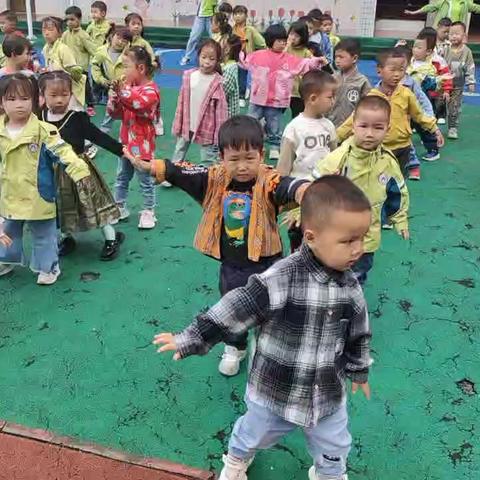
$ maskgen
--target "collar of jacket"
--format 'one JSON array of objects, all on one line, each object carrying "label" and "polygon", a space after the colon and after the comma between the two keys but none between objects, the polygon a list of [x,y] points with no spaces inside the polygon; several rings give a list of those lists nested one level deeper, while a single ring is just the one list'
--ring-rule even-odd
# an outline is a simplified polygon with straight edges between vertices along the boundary
[{"label": "collar of jacket", "polygon": [[[21,145],[26,144],[38,143],[39,135],[40,122],[36,116],[36,115],[32,113],[27,123],[20,134],[14,139],[8,147],[6,151],[10,151]],[[6,128],[5,119],[6,121],[6,115],[0,116],[0,137],[5,137],[9,138],[8,132]],[[55,129],[53,126],[52,128],[54,131]]]}]

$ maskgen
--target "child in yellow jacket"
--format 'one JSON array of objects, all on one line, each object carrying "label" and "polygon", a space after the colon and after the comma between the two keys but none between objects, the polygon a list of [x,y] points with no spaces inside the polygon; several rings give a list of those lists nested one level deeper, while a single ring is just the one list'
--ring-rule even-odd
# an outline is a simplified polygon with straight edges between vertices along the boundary
[{"label": "child in yellow jacket", "polygon": [[98,48],[105,44],[109,32],[112,24],[106,19],[107,9],[107,5],[102,1],[94,1],[91,5],[91,18],[92,20],[86,29],[86,32],[97,47]]}]

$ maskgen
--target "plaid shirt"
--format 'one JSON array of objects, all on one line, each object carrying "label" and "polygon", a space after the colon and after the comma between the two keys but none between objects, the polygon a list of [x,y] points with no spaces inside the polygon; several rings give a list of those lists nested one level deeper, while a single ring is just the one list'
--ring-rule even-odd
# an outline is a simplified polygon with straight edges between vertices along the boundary
[{"label": "plaid shirt", "polygon": [[[227,103],[222,84],[222,75],[215,73],[215,77],[210,86],[200,108],[199,117],[199,123],[192,139],[193,142],[202,145],[210,145],[218,143],[218,132],[220,127],[227,119]],[[191,75],[197,69],[192,69],[184,72],[181,90],[178,99],[177,107],[172,129],[172,134],[177,137],[181,137],[186,140],[190,140],[190,87]]]},{"label": "plaid shirt", "polygon": [[218,342],[257,326],[256,347],[248,380],[247,397],[290,422],[305,427],[315,425],[319,419],[334,412],[346,401],[345,375],[358,383],[366,383],[370,364],[369,347],[370,333],[367,309],[362,290],[351,272],[341,273],[327,269],[317,261],[305,243],[298,252],[278,262],[264,273],[251,276],[247,285],[232,291],[206,313],[200,314],[190,326],[175,337],[178,352],[182,358],[194,354],[205,354]]}]

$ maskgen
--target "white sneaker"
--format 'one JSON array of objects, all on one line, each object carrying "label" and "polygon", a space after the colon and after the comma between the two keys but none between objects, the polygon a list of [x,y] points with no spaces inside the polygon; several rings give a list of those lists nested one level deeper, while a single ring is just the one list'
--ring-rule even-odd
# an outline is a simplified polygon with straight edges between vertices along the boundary
[{"label": "white sneaker", "polygon": [[183,57],[180,62],[181,67],[182,66],[186,66],[190,61],[191,60],[185,57]]},{"label": "white sneaker", "polygon": [[164,188],[171,188],[172,186],[172,184],[171,183],[167,181],[162,181],[164,182],[161,182],[160,186]]},{"label": "white sneaker", "polygon": [[14,270],[15,266],[12,264],[0,264],[0,277],[8,274]]},{"label": "white sneaker", "polygon": [[280,157],[280,152],[279,150],[274,148],[275,149],[271,149],[270,152],[269,156],[270,160],[278,160]]},{"label": "white sneaker", "polygon": [[439,125],[445,125],[446,123],[446,119],[444,118],[438,118],[437,123]]},{"label": "white sneaker", "polygon": [[98,148],[94,145],[93,144],[89,146],[85,152],[85,155],[91,160],[93,160],[97,154],[98,152]]},{"label": "white sneaker", "polygon": [[129,218],[130,214],[129,209],[124,206],[118,206],[120,213],[120,215],[119,220],[124,221],[122,220],[126,220]]},{"label": "white sneaker", "polygon": [[221,472],[218,480],[248,480],[247,471],[249,467],[253,461],[253,458],[246,461],[241,460],[233,457],[229,455],[223,455],[224,466]]},{"label": "white sneaker", "polygon": [[245,99],[241,99],[243,98],[239,99],[239,106],[240,108],[244,108],[246,107],[246,103]]},{"label": "white sneaker", "polygon": [[221,373],[226,376],[234,376],[239,373],[240,363],[246,357],[247,351],[245,350],[239,350],[235,347],[226,345],[223,355],[218,368]]},{"label": "white sneaker", "polygon": [[458,132],[457,128],[450,128],[448,131],[448,138],[451,139],[458,139]]},{"label": "white sneaker", "polygon": [[308,475],[309,480],[348,480],[348,476],[349,475],[345,474],[339,477],[324,476],[324,475],[320,476],[316,474],[315,467],[316,466],[312,466],[309,470]]},{"label": "white sneaker", "polygon": [[144,210],[140,212],[140,217],[138,227],[140,229],[152,229],[155,227],[157,219],[156,218],[153,210]]},{"label": "white sneaker", "polygon": [[40,272],[37,279],[37,284],[40,285],[50,285],[54,284],[57,280],[61,273],[59,266],[55,267],[54,271],[49,273]]}]

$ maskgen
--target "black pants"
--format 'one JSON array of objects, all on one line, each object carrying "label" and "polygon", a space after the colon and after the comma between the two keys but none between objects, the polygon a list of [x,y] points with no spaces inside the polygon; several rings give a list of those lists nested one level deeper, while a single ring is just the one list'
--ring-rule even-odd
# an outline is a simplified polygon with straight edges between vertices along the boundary
[{"label": "black pants", "polygon": [[291,97],[290,106],[290,107],[292,114],[292,119],[296,117],[301,113],[303,112],[305,107],[304,104],[303,100],[299,97]]},{"label": "black pants", "polygon": [[408,166],[410,159],[410,153],[411,147],[409,147],[411,146],[405,147],[394,150],[392,152],[395,156],[396,157],[402,172],[402,173],[406,179],[407,178],[408,170],[407,166]]},{"label": "black pants", "polygon": [[374,253],[364,253],[357,262],[353,265],[352,269],[357,279],[362,287],[365,283],[369,272],[373,266],[374,257]]},{"label": "black pants", "polygon": [[[232,265],[227,263],[222,263],[220,269],[220,279],[219,286],[222,297],[227,293],[235,289],[246,285],[250,276],[254,274],[262,273],[282,257],[278,257],[273,257],[254,264],[250,264],[243,266]],[[248,334],[244,334],[226,339],[225,343],[238,349],[239,350],[246,350],[247,344]]]},{"label": "black pants", "polygon": [[412,121],[412,127],[416,130],[419,135],[423,145],[428,152],[432,152],[433,151],[438,152],[437,140],[436,135],[426,130],[418,124]]},{"label": "black pants", "polygon": [[85,100],[87,107],[93,107],[95,103],[93,92],[88,73],[88,72],[83,71],[86,76],[86,93]]},{"label": "black pants", "polygon": [[303,239],[303,232],[301,228],[302,227],[291,227],[288,231],[288,235],[290,242],[290,253],[293,253],[299,249],[302,243]]},{"label": "black pants", "polygon": [[447,105],[444,99],[440,95],[440,97],[431,98],[433,108],[437,119],[442,118],[446,119],[447,115]]}]

